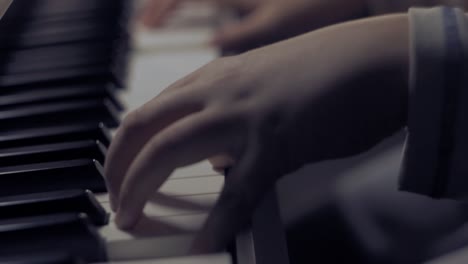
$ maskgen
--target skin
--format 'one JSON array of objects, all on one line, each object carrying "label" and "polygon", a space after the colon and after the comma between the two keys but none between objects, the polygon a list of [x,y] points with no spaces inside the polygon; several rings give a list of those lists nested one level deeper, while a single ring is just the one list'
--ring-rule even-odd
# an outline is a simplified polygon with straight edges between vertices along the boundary
[{"label": "skin", "polygon": [[259,201],[280,177],[308,163],[344,157],[365,151],[406,124],[408,59],[408,24],[406,15],[392,15],[335,25],[266,47],[235,56],[217,59],[170,86],[162,93],[127,116],[118,130],[109,150],[105,170],[112,206],[117,212],[116,222],[120,228],[132,228],[138,221],[148,197],[158,189],[175,169],[222,154],[230,154],[232,167],[219,198],[194,245],[194,250],[204,252],[222,249],[246,223]]}]

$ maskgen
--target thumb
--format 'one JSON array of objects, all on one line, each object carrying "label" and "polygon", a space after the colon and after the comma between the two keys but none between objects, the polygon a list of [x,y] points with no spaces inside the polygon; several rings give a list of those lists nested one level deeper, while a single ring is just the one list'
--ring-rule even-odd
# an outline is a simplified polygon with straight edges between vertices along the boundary
[{"label": "thumb", "polygon": [[246,47],[257,45],[270,30],[271,32],[273,25],[272,14],[266,10],[258,10],[240,21],[225,26],[216,33],[212,41],[213,44],[223,49],[231,50],[242,49]]}]

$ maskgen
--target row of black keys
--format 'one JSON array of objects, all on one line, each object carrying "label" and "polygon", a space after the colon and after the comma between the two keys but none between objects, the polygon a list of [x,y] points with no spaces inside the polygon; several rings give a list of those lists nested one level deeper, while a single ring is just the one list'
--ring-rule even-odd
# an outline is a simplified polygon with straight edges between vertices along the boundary
[{"label": "row of black keys", "polygon": [[114,95],[115,90],[123,86],[128,40],[126,29],[128,10],[126,0],[16,0],[0,22],[0,243],[0,262],[19,263],[68,263],[80,260],[84,262],[106,261],[106,252],[103,240],[96,232],[96,227],[108,224],[108,215],[91,192],[106,192],[102,168],[110,138],[106,127],[116,127],[119,123],[118,112],[124,108]]},{"label": "row of black keys", "polygon": [[[15,91],[22,87],[41,84],[71,84],[77,82],[105,82],[111,80],[120,85],[120,80],[125,70],[125,63],[127,44],[126,22],[128,17],[128,9],[124,7],[128,1],[60,0],[31,0],[27,1],[14,1],[12,5],[0,23],[0,77],[1,93],[5,90]],[[12,87],[16,89],[6,89]]]},{"label": "row of black keys", "polygon": [[32,130],[27,133],[11,135],[0,139],[4,145],[20,145],[24,143],[64,140],[71,139],[92,138],[97,140],[85,140],[73,142],[0,149],[0,163],[16,166],[0,167],[0,246],[0,263],[32,264],[59,263],[78,263],[103,262],[107,260],[105,241],[97,232],[97,227],[108,224],[109,218],[108,214],[98,202],[91,190],[97,193],[106,191],[106,187],[101,164],[105,161],[106,146],[110,142],[105,126],[93,127],[85,126]]}]

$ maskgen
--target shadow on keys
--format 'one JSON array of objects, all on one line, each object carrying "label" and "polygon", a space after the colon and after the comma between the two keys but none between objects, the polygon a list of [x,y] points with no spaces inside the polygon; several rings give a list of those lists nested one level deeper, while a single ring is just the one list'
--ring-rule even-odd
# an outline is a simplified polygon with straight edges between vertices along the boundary
[{"label": "shadow on keys", "polygon": [[[151,197],[145,209],[145,213],[144,214],[136,226],[131,230],[125,231],[130,234],[139,237],[146,237],[181,234],[193,233],[197,231],[197,230],[206,218],[206,212],[208,212],[212,206],[212,204],[204,204],[195,202],[191,197],[187,198],[170,196],[161,193],[157,193]],[[160,207],[172,208],[176,210],[184,212],[191,215],[186,219],[196,220],[189,223],[184,221],[174,221],[173,217],[174,215],[163,217],[154,214],[155,210],[152,213],[151,208],[156,205]],[[176,215],[180,217],[184,215]]]}]

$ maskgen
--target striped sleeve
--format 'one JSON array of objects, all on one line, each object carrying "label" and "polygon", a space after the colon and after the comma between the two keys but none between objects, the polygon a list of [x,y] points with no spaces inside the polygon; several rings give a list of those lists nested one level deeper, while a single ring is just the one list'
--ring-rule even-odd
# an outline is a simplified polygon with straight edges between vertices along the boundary
[{"label": "striped sleeve", "polygon": [[438,198],[468,199],[468,25],[468,21],[463,11],[459,9],[446,7],[438,7],[429,9],[410,9],[409,13],[411,41],[409,114],[408,119],[408,134],[406,142],[400,184],[400,189],[419,193]]}]

